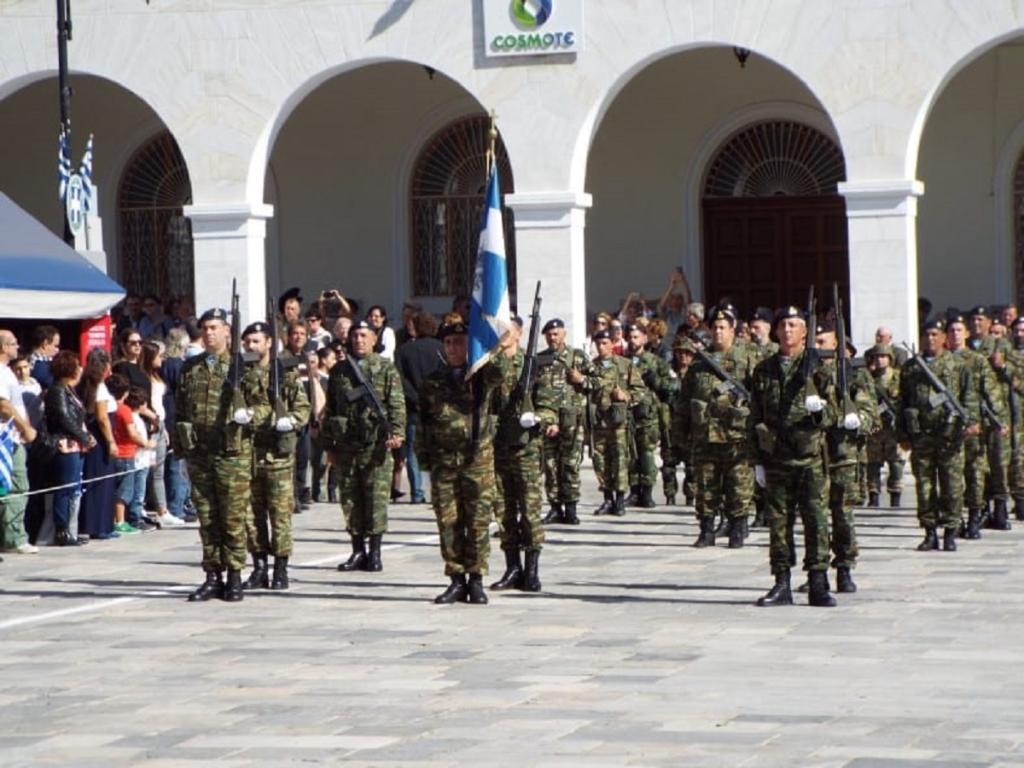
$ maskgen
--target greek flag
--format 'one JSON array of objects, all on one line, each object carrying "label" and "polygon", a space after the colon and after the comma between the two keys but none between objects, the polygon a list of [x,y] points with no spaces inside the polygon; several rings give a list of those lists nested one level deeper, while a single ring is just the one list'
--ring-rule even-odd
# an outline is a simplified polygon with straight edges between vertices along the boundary
[{"label": "greek flag", "polygon": [[62,123],[59,138],[58,163],[59,199],[65,201],[68,182],[71,174],[71,170],[70,153],[68,143],[68,137],[65,128]]},{"label": "greek flag", "polygon": [[469,322],[469,369],[466,377],[471,376],[488,362],[500,338],[511,326],[511,317],[503,225],[497,167],[496,162],[492,168],[488,183],[476,264]]},{"label": "greek flag", "polygon": [[14,431],[13,419],[0,426],[0,496],[5,496],[9,493],[13,483],[13,455],[15,450]]},{"label": "greek flag", "polygon": [[91,178],[92,173],[93,151],[93,134],[90,134],[87,144],[86,150],[80,165],[79,174],[81,176],[83,184],[83,213],[88,214],[93,212],[93,188]]}]

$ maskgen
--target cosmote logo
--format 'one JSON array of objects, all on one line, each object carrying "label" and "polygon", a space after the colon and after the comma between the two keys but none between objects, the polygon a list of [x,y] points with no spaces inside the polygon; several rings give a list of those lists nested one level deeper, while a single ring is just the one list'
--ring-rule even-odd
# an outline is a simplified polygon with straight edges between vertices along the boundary
[{"label": "cosmote logo", "polygon": [[550,18],[553,0],[513,0],[511,9],[512,15],[520,27],[531,29],[540,27]]}]

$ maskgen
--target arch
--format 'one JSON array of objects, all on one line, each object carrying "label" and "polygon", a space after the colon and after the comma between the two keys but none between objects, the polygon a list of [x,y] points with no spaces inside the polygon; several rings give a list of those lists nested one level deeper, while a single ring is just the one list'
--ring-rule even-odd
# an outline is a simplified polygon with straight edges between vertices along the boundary
[{"label": "arch", "polygon": [[995,259],[995,269],[993,275],[993,294],[1003,300],[1021,301],[1012,286],[1024,285],[1018,253],[1021,246],[1017,217],[1021,214],[1016,208],[1016,192],[1014,186],[1021,165],[1024,160],[1024,122],[1020,122],[1004,143],[997,157],[993,180],[994,204],[994,225],[996,238]]}]

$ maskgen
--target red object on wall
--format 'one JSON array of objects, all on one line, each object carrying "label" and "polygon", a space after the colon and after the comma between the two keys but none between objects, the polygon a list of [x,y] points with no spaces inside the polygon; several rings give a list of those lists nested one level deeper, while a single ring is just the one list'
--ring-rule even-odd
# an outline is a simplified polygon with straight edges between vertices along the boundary
[{"label": "red object on wall", "polygon": [[101,348],[109,352],[111,351],[111,343],[112,327],[111,318],[109,314],[100,317],[81,320],[81,325],[79,345],[81,362],[84,367],[89,350],[95,348]]}]

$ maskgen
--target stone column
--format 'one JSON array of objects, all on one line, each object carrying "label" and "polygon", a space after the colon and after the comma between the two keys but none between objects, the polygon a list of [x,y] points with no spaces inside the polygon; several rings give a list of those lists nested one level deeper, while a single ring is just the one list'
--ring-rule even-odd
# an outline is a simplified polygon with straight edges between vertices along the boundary
[{"label": "stone column", "polygon": [[584,255],[585,210],[593,204],[590,194],[570,192],[529,192],[505,195],[505,203],[515,215],[518,313],[525,319],[530,310],[537,280],[542,281],[542,318],[561,317],[566,323],[568,344],[581,346],[587,334]]},{"label": "stone column", "polygon": [[839,193],[845,196],[848,222],[851,336],[860,351],[874,343],[874,332],[878,326],[885,325],[892,329],[894,344],[918,342],[917,298],[918,294],[916,228],[917,198],[924,193],[924,184],[919,180],[897,179],[893,180],[855,180],[839,184]]},{"label": "stone column", "polygon": [[191,219],[194,257],[196,310],[198,315],[212,307],[230,308],[230,295],[232,280],[237,279],[243,324],[266,317],[266,288],[265,243],[266,221],[274,213],[271,205],[232,204],[198,204],[185,207],[184,214]]}]

